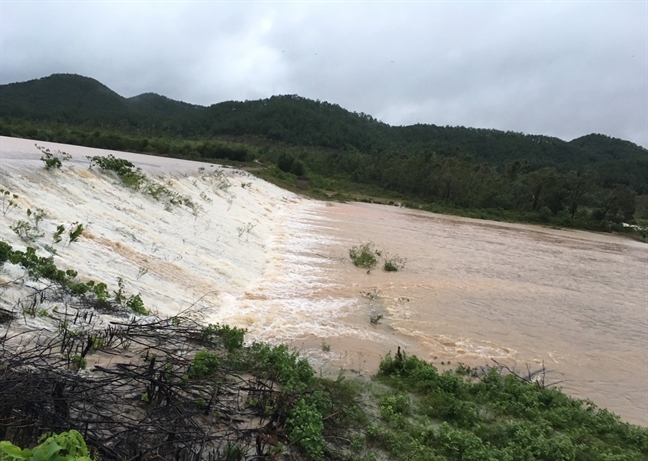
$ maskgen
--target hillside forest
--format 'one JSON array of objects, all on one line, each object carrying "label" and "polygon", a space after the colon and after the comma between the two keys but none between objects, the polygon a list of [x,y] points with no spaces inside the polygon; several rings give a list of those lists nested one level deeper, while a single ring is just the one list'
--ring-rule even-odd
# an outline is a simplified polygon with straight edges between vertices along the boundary
[{"label": "hillside forest", "polygon": [[151,93],[125,99],[96,80],[76,75],[56,74],[46,78],[0,86],[0,135],[206,161],[223,162],[247,166],[256,174],[288,188],[298,188],[315,197],[397,203],[433,211],[500,220],[540,223],[557,226],[630,233],[645,242],[648,222],[648,150],[632,143],[600,134],[590,134],[567,142],[553,137],[485,129],[428,125],[390,126],[366,114],[349,112],[335,104],[307,99],[294,95],[275,96],[262,100],[238,102],[228,101],[205,107],[179,102]]}]

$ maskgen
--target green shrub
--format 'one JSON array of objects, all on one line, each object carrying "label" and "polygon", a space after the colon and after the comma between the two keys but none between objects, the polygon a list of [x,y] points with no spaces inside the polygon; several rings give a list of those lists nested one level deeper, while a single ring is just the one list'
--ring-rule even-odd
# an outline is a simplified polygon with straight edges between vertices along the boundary
[{"label": "green shrub", "polygon": [[215,353],[203,350],[197,352],[192,362],[189,366],[187,374],[190,379],[202,379],[210,376],[217,371],[219,366],[221,363],[221,358]]},{"label": "green shrub", "polygon": [[22,240],[26,242],[30,242],[35,240],[42,235],[35,231],[29,222],[22,220],[18,220],[17,222],[9,226],[11,230],[19,236]]},{"label": "green shrub", "polygon": [[87,156],[91,163],[91,167],[97,165],[103,170],[113,171],[120,176],[133,172],[135,168],[134,164],[128,160],[116,158],[114,155],[110,154],[106,157],[100,156]]},{"label": "green shrub", "polygon": [[70,154],[60,151],[53,153],[49,149],[39,145],[35,144],[36,148],[41,151],[43,155],[40,160],[44,162],[47,170],[54,168],[55,169],[60,169],[62,166],[62,161],[69,161],[72,157]]},{"label": "green shrub", "polygon": [[15,200],[18,199],[18,195],[14,194],[7,190],[0,188],[0,210],[4,216],[14,209],[18,206]]},{"label": "green shrub", "polygon": [[395,255],[386,255],[385,257],[383,269],[388,272],[393,272],[398,271],[404,269],[406,263],[405,259]]},{"label": "green shrub", "polygon": [[139,293],[136,295],[132,295],[126,302],[126,306],[130,309],[137,314],[142,315],[149,315],[150,312],[146,309]]},{"label": "green shrub", "polygon": [[112,171],[116,173],[121,180],[123,185],[138,191],[142,190],[152,196],[156,200],[160,202],[163,198],[168,208],[172,205],[184,205],[196,212],[200,210],[200,206],[194,202],[188,197],[183,196],[166,186],[148,178],[140,169],[135,167],[133,163],[124,159],[118,159],[111,154],[106,157],[99,156],[87,157],[91,162],[91,167],[98,166],[104,171]]},{"label": "green shrub", "polygon": [[214,345],[219,342],[230,352],[239,349],[243,346],[246,331],[247,330],[227,325],[222,325],[218,324],[211,324],[201,329],[199,340],[203,345]]},{"label": "green shrub", "polygon": [[354,265],[360,267],[368,269],[375,267],[381,254],[379,250],[375,249],[373,242],[369,242],[360,245],[354,246],[349,250],[349,255]]},{"label": "green shrub", "polygon": [[[73,242],[77,241],[79,237],[80,237],[84,230],[84,225],[76,222],[74,223],[73,223],[72,227],[69,232],[69,239],[70,243]],[[58,233],[58,229],[57,227],[57,231]]]},{"label": "green shrub", "polygon": [[288,436],[291,444],[298,444],[306,453],[310,459],[316,460],[320,460],[324,459],[324,451],[326,447],[326,443],[322,435],[324,425],[322,415],[314,404],[308,404],[302,397],[292,409],[291,416],[287,421]]},{"label": "green shrub", "polygon": [[56,244],[57,243],[61,242],[62,238],[61,236],[65,229],[64,225],[58,225],[56,230],[53,234],[53,240]]},{"label": "green shrub", "polygon": [[80,355],[77,354],[72,357],[72,363],[77,370],[82,370],[86,368],[87,364],[87,362],[85,358]]},{"label": "green shrub", "polygon": [[299,392],[303,391],[312,385],[315,375],[313,370],[307,359],[303,358],[299,358],[299,354],[290,350],[287,345],[281,345],[273,347],[262,343],[254,343],[249,349],[249,356],[245,364],[244,369],[252,370],[264,377],[275,380],[281,384],[284,391],[295,392]]},{"label": "green shrub", "polygon": [[379,401],[379,409],[382,417],[388,419],[392,416],[397,414],[402,415],[408,415],[410,412],[410,400],[407,394],[399,394],[387,396],[382,396]]}]

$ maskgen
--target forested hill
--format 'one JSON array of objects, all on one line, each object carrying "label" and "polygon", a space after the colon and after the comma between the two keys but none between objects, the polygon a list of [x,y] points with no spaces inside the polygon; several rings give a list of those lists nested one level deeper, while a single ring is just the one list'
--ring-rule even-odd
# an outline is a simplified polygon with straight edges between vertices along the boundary
[{"label": "forested hill", "polygon": [[0,85],[0,116],[17,117],[30,120],[51,121],[72,124],[107,125],[134,125],[165,121],[189,114],[193,111],[204,108],[173,100],[151,93],[147,93],[128,99],[121,96],[94,79],[70,74],[55,74],[49,77],[20,83]]},{"label": "forested hill", "polygon": [[313,146],[370,153],[394,150],[408,152],[431,150],[442,155],[466,155],[499,167],[512,160],[527,161],[534,167],[551,166],[561,171],[578,170],[612,162],[648,162],[648,150],[631,143],[601,135],[590,135],[568,142],[552,137],[494,130],[459,127],[442,127],[433,125],[389,126],[366,114],[352,113],[335,104],[311,100],[294,95],[276,96],[263,100],[239,102],[228,101],[205,107],[179,102],[151,93],[129,98],[122,97],[96,80],[76,75],[56,74],[45,78],[0,86],[0,116],[88,126],[111,126],[142,131],[151,136],[163,134],[203,139],[223,135],[255,135],[296,145]]},{"label": "forested hill", "polygon": [[41,79],[0,86],[0,135],[23,137],[118,150],[126,150],[199,159],[223,158],[238,162],[257,158],[275,165],[286,174],[310,178],[311,187],[327,190],[348,188],[350,184],[366,186],[409,200],[456,209],[490,209],[499,214],[510,211],[517,214],[514,220],[536,220],[560,220],[561,225],[606,228],[608,222],[632,221],[636,209],[636,218],[648,219],[648,150],[629,142],[599,134],[590,134],[568,142],[552,137],[486,129],[428,125],[390,126],[366,114],[350,112],[335,104],[311,100],[294,95],[275,96],[262,100],[240,102],[228,101],[205,107],[177,101],[150,92],[126,99],[95,80],[76,75],[58,74]]}]

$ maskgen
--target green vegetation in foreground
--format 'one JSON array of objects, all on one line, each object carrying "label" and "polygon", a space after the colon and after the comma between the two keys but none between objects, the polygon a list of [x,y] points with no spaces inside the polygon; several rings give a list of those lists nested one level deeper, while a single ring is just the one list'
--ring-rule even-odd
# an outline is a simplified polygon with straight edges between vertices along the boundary
[{"label": "green vegetation in foreground", "polygon": [[[0,336],[0,399],[9,411],[0,418],[0,434],[9,440],[0,443],[0,460],[86,458],[90,452],[101,459],[178,459],[195,450],[214,450],[222,460],[275,459],[282,454],[293,459],[318,460],[493,460],[636,461],[648,459],[648,429],[621,422],[619,417],[588,402],[570,398],[559,390],[545,385],[544,374],[517,375],[504,367],[486,367],[474,370],[460,364],[456,371],[439,372],[433,365],[402,352],[384,357],[373,381],[319,377],[307,360],[284,345],[244,344],[245,330],[220,324],[200,325],[184,314],[167,319],[142,319],[113,324],[105,331],[82,319],[82,326],[71,324],[73,303],[65,307],[66,314],[44,311],[43,316],[60,323],[57,335],[16,350],[7,342],[11,336]],[[49,258],[38,257],[31,248],[23,253],[0,241],[0,264],[16,264],[26,269],[24,278],[9,283],[23,284],[26,280],[50,282],[21,315],[40,316],[39,303],[48,298],[83,297],[92,292],[95,307],[108,300],[106,286],[72,283],[73,271],[60,271]],[[81,374],[92,354],[99,350],[116,358],[129,349],[141,355],[140,361],[96,367]],[[32,450],[42,432],[71,431],[48,439],[43,445]],[[236,423],[248,419],[259,421],[252,428]],[[1,322],[11,322],[17,313],[5,312]],[[73,430],[87,435],[88,450]],[[245,402],[231,399],[233,395],[246,395]],[[126,306],[115,301],[116,314]],[[114,298],[124,299],[121,286]],[[46,449],[50,457],[38,457]]]},{"label": "green vegetation in foreground", "polygon": [[542,381],[527,380],[514,374],[503,374],[500,367],[485,368],[476,373],[461,364],[456,371],[438,372],[435,367],[413,356],[409,358],[403,353],[383,358],[375,380],[388,386],[381,395],[377,395],[379,416],[366,430],[368,443],[389,452],[391,459],[432,460],[645,460],[648,455],[648,430],[620,422],[619,418],[605,410],[597,409],[593,403],[570,398],[559,390],[546,387]]},{"label": "green vegetation in foreground", "polygon": [[19,448],[7,441],[0,442],[0,460],[8,461],[91,461],[86,444],[81,434],[75,430],[70,431],[57,434],[44,434],[42,442],[32,450]]}]

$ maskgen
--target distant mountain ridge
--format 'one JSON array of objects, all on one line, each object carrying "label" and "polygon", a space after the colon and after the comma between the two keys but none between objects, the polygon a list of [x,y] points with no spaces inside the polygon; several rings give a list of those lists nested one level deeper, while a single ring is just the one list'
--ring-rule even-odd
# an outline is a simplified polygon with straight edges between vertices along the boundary
[{"label": "distant mountain ridge", "polygon": [[151,92],[125,99],[95,79],[71,74],[55,74],[44,78],[0,86],[0,117],[94,127],[114,127],[124,132],[135,132],[151,137],[164,135],[192,139],[211,139],[221,136],[252,136],[308,147],[317,147],[369,154],[394,151],[403,155],[423,151],[433,151],[444,156],[470,156],[477,162],[486,162],[501,169],[515,161],[529,164],[531,168],[553,167],[562,172],[595,168],[610,183],[632,184],[639,193],[645,192],[648,186],[642,176],[648,177],[648,150],[630,142],[598,134],[591,134],[567,142],[553,137],[495,130],[418,124],[409,126],[390,126],[366,114],[353,113],[331,103],[311,100],[295,95],[274,96],[267,99],[241,102],[227,101],[207,107],[176,101]]},{"label": "distant mountain ridge", "polygon": [[152,93],[146,93],[130,98],[124,98],[106,86],[94,79],[73,74],[54,74],[48,77],[25,82],[0,85],[0,116],[21,117],[32,119],[73,123],[86,123],[88,119],[114,121],[129,117],[141,115],[154,115],[162,117],[171,117],[185,114],[198,107],[187,103],[177,101]]}]

